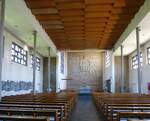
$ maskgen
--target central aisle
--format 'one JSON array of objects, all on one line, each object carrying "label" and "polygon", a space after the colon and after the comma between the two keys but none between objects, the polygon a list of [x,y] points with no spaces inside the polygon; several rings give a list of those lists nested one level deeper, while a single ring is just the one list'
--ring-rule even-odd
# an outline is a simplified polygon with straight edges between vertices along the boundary
[{"label": "central aisle", "polygon": [[101,121],[97,111],[95,106],[92,100],[92,97],[89,95],[82,95],[78,97],[78,100],[76,105],[73,111],[71,116],[70,121]]}]

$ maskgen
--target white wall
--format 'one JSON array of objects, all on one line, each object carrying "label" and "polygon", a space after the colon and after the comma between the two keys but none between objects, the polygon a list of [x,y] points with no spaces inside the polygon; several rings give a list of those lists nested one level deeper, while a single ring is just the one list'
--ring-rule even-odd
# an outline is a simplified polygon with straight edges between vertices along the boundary
[{"label": "white wall", "polygon": [[[3,66],[2,73],[2,80],[5,81],[9,80],[16,81],[16,82],[19,81],[32,82],[33,74],[33,70],[30,65],[31,61],[30,54],[28,50],[28,57],[27,66],[26,66],[12,62],[11,59],[11,46],[12,42],[14,42],[23,48],[24,48],[25,45],[23,43],[10,33],[5,31],[5,35],[4,50]],[[42,91],[43,73],[43,60],[42,56],[41,56],[37,54],[37,57],[39,57],[41,61],[40,66],[40,71],[36,71],[36,90],[37,92],[41,92]],[[9,91],[10,92],[3,91],[2,93],[3,97],[5,95],[12,95],[26,93],[30,92],[32,90],[25,91],[23,90],[19,92]]]},{"label": "white wall", "polygon": [[[144,93],[148,93],[147,87],[147,83],[150,82],[150,65],[148,64],[147,63],[147,48],[150,47],[150,41],[145,44],[143,46],[142,44],[141,51],[143,55],[143,59],[142,74],[142,92]],[[138,75],[137,69],[132,69],[132,57],[136,55],[138,53],[135,51],[129,55],[129,84],[130,90],[131,92],[135,92],[135,94],[138,90],[138,82],[137,73]]]},{"label": "white wall", "polygon": [[57,72],[56,81],[57,79],[56,87],[56,91],[59,92],[61,90],[65,90],[67,87],[66,80],[61,80],[67,78],[67,53],[64,52],[64,74],[61,73],[61,52],[58,52],[57,55],[57,62],[56,66],[57,64],[56,70],[57,68]]}]

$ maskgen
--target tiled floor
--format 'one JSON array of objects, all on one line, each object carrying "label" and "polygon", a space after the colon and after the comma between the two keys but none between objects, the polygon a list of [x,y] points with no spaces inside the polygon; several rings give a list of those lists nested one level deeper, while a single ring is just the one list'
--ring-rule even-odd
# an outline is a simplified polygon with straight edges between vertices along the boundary
[{"label": "tiled floor", "polygon": [[83,96],[79,96],[78,99],[77,103],[74,109],[70,118],[70,121],[103,121],[101,120],[100,119],[100,118],[94,104],[93,105],[92,97],[88,95],[81,95]]}]

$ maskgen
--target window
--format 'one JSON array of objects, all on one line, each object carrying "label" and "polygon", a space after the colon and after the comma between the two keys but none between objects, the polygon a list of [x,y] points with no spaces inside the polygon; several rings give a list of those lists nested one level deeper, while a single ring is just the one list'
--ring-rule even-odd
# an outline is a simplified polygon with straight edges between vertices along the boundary
[{"label": "window", "polygon": [[40,58],[36,57],[36,68],[39,72],[40,70]]},{"label": "window", "polygon": [[64,74],[64,53],[61,53],[61,66],[60,64],[61,68],[61,73]]},{"label": "window", "polygon": [[105,54],[105,64],[106,68],[110,66],[111,62],[110,63],[111,59],[111,56],[109,52],[107,51]]},{"label": "window", "polygon": [[5,51],[4,53],[5,48],[5,36],[3,36],[3,58],[4,56]]},{"label": "window", "polygon": [[[133,58],[132,56],[132,67],[133,69],[137,69],[138,67],[138,56],[136,54]],[[141,52],[140,54],[140,62],[142,67],[143,63],[143,57],[141,56],[143,56]]]},{"label": "window", "polygon": [[148,64],[150,64],[150,46],[147,50],[147,54]]},{"label": "window", "polygon": [[24,65],[26,66],[27,64],[27,51],[26,51],[21,47],[15,43],[12,43],[11,50],[11,61],[12,61],[19,64]]},{"label": "window", "polygon": [[[39,71],[40,71],[40,58],[36,57],[36,70]],[[33,59],[33,55],[29,56],[31,57],[31,68],[33,68],[34,60]]]}]

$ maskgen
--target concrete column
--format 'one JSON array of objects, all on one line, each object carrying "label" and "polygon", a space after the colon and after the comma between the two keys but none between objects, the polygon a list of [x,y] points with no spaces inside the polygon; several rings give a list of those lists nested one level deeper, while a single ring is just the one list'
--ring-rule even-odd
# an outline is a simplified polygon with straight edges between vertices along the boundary
[{"label": "concrete column", "polygon": [[51,58],[50,55],[51,57],[50,53],[51,49],[49,46],[48,51],[48,91],[47,89],[48,93],[50,91],[50,87],[51,75],[51,69],[50,71],[51,68],[51,64],[50,66],[51,62]]},{"label": "concrete column", "polygon": [[5,10],[5,0],[0,0],[0,102],[1,100],[2,95],[1,97],[2,93],[1,95],[2,91],[2,67],[3,55],[3,51],[4,45],[3,47],[4,43],[3,45],[3,39],[4,25]]},{"label": "concrete column", "polygon": [[136,38],[137,48],[137,52],[138,66],[138,93],[142,93],[141,90],[142,81],[141,76],[142,72],[141,74],[141,69],[140,56],[140,46],[139,33],[140,29],[138,26],[136,29]]},{"label": "concrete column", "polygon": [[103,59],[102,63],[103,67],[103,90],[106,91],[106,85],[105,72],[105,53],[107,52],[103,52],[102,55]]},{"label": "concrete column", "polygon": [[34,42],[33,53],[33,93],[35,94],[36,93],[35,88],[36,72],[36,47],[37,35],[37,31],[34,31],[33,34],[34,38]]},{"label": "concrete column", "polygon": [[121,91],[123,94],[124,90],[124,61],[123,50],[123,46],[121,45],[120,49],[121,47]]}]

